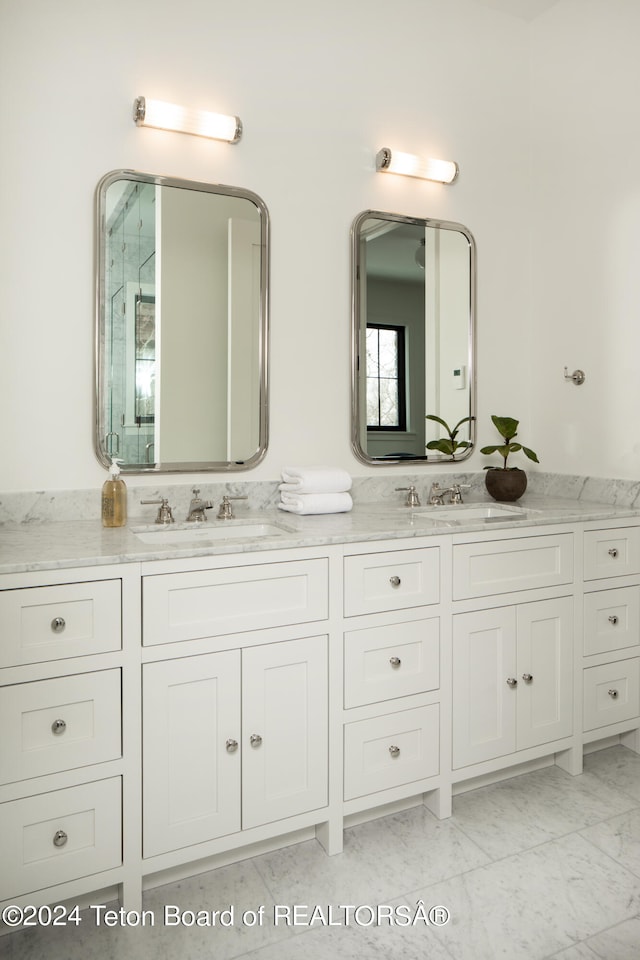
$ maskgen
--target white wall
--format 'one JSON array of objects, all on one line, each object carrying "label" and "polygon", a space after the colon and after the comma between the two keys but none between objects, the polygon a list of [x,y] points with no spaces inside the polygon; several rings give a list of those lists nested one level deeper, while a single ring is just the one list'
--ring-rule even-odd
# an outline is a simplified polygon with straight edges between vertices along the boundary
[{"label": "white wall", "polygon": [[[532,252],[532,334],[529,357],[532,395],[531,428],[526,434],[546,470],[630,479],[640,478],[640,124],[640,61],[637,48],[640,35],[640,4],[635,0],[563,0],[532,26]],[[563,380],[563,366],[586,371],[586,383],[579,387]]]},{"label": "white wall", "polygon": [[[244,479],[276,479],[285,462],[332,462],[360,475],[372,472],[355,460],[349,446],[349,229],[355,215],[366,208],[461,221],[475,233],[479,259],[479,407],[481,443],[493,439],[489,414],[508,414],[526,420],[526,442],[546,438],[549,415],[530,405],[528,353],[529,202],[528,57],[530,27],[526,22],[468,0],[324,0],[316,5],[293,0],[246,0],[236,4],[201,0],[112,0],[106,6],[79,0],[0,0],[0,195],[1,491],[98,487],[106,476],[93,454],[93,244],[95,184],[106,171],[118,168],[238,185],[260,193],[269,208],[272,226],[271,315],[271,442],[267,458]],[[140,94],[241,115],[246,132],[237,147],[136,127],[131,118],[133,99]],[[460,181],[449,187],[374,173],[374,154],[384,144],[459,161]],[[620,205],[603,224],[601,203],[596,204],[596,249],[580,275],[607,260],[610,281],[616,280],[616,252],[635,243],[628,212]],[[613,139],[601,133],[612,103],[591,79],[581,112],[587,125],[574,124],[577,141],[603,155]],[[563,304],[556,290],[565,283],[548,258],[553,294],[542,321],[548,331],[570,311],[576,326],[593,296]],[[591,391],[598,383],[593,363],[603,345],[592,344],[587,354],[563,349],[554,364],[585,364]],[[623,157],[625,183],[632,172],[629,153],[616,141],[614,155]],[[558,57],[571,55],[568,29],[563,44],[547,44]],[[578,1],[595,11],[634,4]],[[627,286],[618,309],[620,326],[632,300]],[[599,169],[584,185],[605,194]],[[565,169],[553,186],[555,196],[568,187]],[[599,442],[584,466],[603,462]],[[544,458],[542,466],[564,468],[559,455]],[[610,57],[619,75],[624,69],[613,46]],[[571,387],[561,395],[576,405],[579,393]],[[540,61],[545,45],[541,27],[536,34]],[[477,453],[466,465],[478,470],[483,460]],[[630,383],[613,396],[629,398]],[[598,25],[594,21],[588,40],[595,42]],[[619,357],[629,371],[630,350]],[[621,28],[625,48],[633,41]]]}]

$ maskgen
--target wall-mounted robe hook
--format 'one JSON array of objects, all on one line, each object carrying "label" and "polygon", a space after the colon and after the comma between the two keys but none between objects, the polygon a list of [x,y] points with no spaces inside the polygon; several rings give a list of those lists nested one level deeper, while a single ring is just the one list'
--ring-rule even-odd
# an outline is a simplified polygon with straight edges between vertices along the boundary
[{"label": "wall-mounted robe hook", "polygon": [[581,385],[585,382],[586,378],[585,372],[579,369],[575,370],[572,374],[568,374],[568,369],[565,365],[564,370],[564,378],[567,380],[571,380],[576,385]]}]

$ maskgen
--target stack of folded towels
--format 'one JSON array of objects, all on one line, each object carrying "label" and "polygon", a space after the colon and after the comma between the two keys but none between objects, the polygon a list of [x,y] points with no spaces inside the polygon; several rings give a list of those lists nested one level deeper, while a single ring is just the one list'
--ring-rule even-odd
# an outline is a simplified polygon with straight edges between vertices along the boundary
[{"label": "stack of folded towels", "polygon": [[353,482],[351,477],[344,469],[319,466],[308,467],[285,467],[282,471],[282,482],[279,488],[282,499],[278,505],[280,509],[297,514],[318,514],[347,512],[352,509],[353,502],[349,491]]}]

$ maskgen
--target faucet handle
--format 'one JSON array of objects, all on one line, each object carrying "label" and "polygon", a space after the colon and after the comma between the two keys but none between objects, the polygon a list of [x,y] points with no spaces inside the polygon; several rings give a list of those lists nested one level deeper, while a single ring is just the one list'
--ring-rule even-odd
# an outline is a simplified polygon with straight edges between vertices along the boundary
[{"label": "faucet handle", "polygon": [[451,498],[450,502],[454,504],[463,503],[462,490],[470,489],[471,485],[462,483],[453,483],[451,487]]},{"label": "faucet handle", "polygon": [[407,491],[407,496],[405,504],[408,507],[417,507],[421,505],[418,494],[414,485],[406,487],[395,488],[397,492],[403,491]]},{"label": "faucet handle", "polygon": [[155,500],[141,500],[140,504],[151,505],[160,504],[155,523],[160,524],[168,524],[174,522],[174,518],[172,513],[172,509],[168,502],[167,497]]},{"label": "faucet handle", "polygon": [[234,519],[233,509],[230,501],[235,500],[244,500],[248,499],[248,495],[239,495],[235,496],[231,495],[223,495],[217,515],[217,519]]}]

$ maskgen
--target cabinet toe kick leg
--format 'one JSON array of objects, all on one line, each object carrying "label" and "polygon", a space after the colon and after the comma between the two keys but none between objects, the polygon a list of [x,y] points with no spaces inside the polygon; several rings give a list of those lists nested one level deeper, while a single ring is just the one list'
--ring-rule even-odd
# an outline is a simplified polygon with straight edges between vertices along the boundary
[{"label": "cabinet toe kick leg", "polygon": [[330,819],[316,826],[316,838],[323,848],[328,856],[332,856],[343,852],[343,822],[341,817],[334,818],[335,822]]},{"label": "cabinet toe kick leg", "polygon": [[583,771],[583,751],[581,747],[577,747],[555,753],[555,764],[572,776],[580,775]]},{"label": "cabinet toe kick leg", "polygon": [[439,819],[445,819],[451,817],[452,813],[452,790],[450,784],[436,789],[423,795],[423,804]]}]

